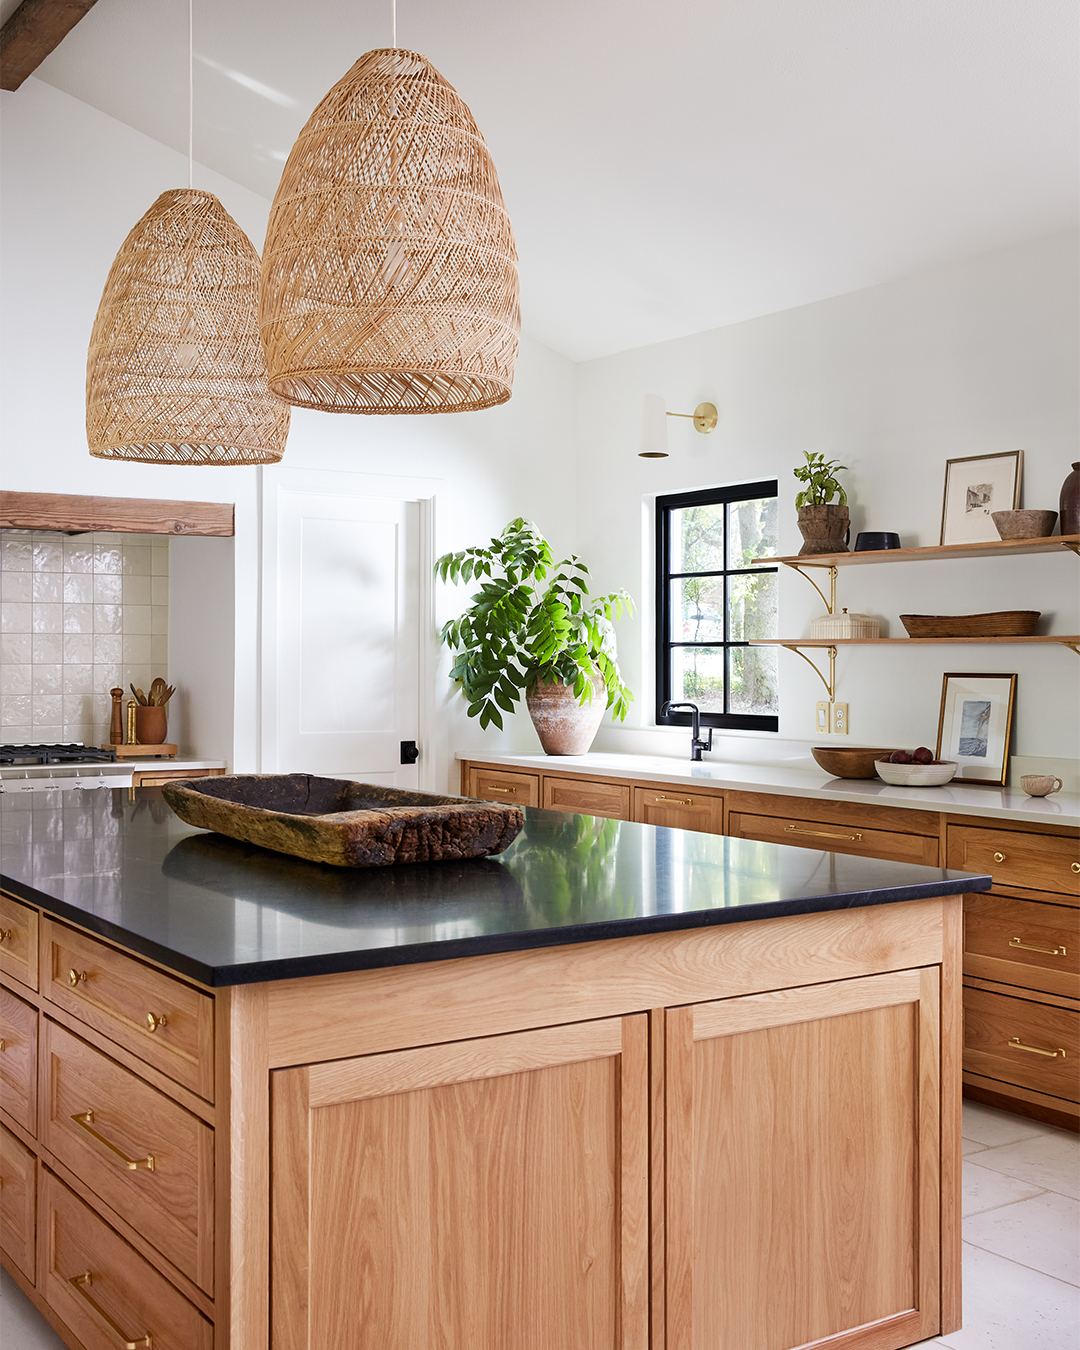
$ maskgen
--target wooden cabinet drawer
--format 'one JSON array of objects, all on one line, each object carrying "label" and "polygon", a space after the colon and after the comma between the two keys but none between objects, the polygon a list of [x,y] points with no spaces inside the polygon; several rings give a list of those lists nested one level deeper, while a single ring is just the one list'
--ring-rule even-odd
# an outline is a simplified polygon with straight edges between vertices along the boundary
[{"label": "wooden cabinet drawer", "polygon": [[213,1131],[208,1125],[98,1051],[47,1018],[42,1025],[45,1070],[43,1080],[42,1144],[187,1276],[211,1293],[213,1270]]},{"label": "wooden cabinet drawer", "polygon": [[964,897],[964,974],[1075,998],[1080,997],[1080,911],[1067,906],[1043,904],[1005,895],[981,893]]},{"label": "wooden cabinet drawer", "polygon": [[36,1158],[11,1132],[0,1125],[0,1245],[31,1283],[35,1280],[36,1192]]},{"label": "wooden cabinet drawer", "polygon": [[5,893],[0,893],[0,971],[34,990],[38,990],[38,912]]},{"label": "wooden cabinet drawer", "polygon": [[7,989],[0,986],[0,1105],[7,1114],[30,1134],[36,1135],[38,1014],[36,1009]]},{"label": "wooden cabinet drawer", "polygon": [[155,1350],[213,1350],[213,1326],[175,1288],[54,1175],[42,1171],[41,1220],[44,1231],[42,1292],[49,1303],[87,1350],[116,1350],[125,1345],[152,1345]]},{"label": "wooden cabinet drawer", "polygon": [[938,838],[814,821],[761,816],[738,813],[728,815],[728,832],[731,836],[823,850],[933,866],[938,864]]},{"label": "wooden cabinet drawer", "polygon": [[947,864],[949,868],[991,874],[996,885],[1008,885],[1080,896],[1080,840],[1068,837],[1016,831],[950,825],[948,829]]},{"label": "wooden cabinet drawer", "polygon": [[1080,1035],[1080,1015],[1077,1011],[964,986],[964,1070],[1075,1102],[1078,1098],[1077,1052]]},{"label": "wooden cabinet drawer", "polygon": [[179,980],[82,933],[43,917],[44,933],[43,993],[53,1002],[207,1100],[213,1100],[213,999]]},{"label": "wooden cabinet drawer", "polygon": [[669,787],[646,788],[635,786],[633,792],[633,820],[651,825],[686,829],[717,834],[724,834],[723,795]]},{"label": "wooden cabinet drawer", "polygon": [[472,769],[469,776],[468,796],[488,800],[509,802],[522,806],[540,806],[539,775],[500,770]]},{"label": "wooden cabinet drawer", "polygon": [[547,809],[625,820],[630,819],[630,786],[599,781],[545,776],[543,783],[542,805]]},{"label": "wooden cabinet drawer", "polygon": [[224,775],[224,769],[214,769],[185,770],[181,768],[167,769],[163,768],[134,772],[132,782],[135,787],[157,786],[180,779],[192,779]]}]

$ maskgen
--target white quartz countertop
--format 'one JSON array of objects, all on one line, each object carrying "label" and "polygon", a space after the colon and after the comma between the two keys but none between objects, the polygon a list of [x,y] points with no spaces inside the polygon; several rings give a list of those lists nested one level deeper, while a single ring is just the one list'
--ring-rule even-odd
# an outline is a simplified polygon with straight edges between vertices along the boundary
[{"label": "white quartz countertop", "polygon": [[596,776],[715,787],[738,791],[755,791],[852,803],[869,802],[877,805],[1076,827],[1080,826],[1080,794],[1059,792],[1047,798],[1031,798],[1020,789],[952,783],[939,787],[907,788],[890,785],[880,780],[841,779],[830,776],[810,761],[809,767],[724,761],[715,757],[696,763],[684,758],[608,753],[592,753],[581,756],[513,755],[459,755],[457,759],[536,771],[581,773]]},{"label": "white quartz countertop", "polygon": [[162,757],[148,757],[144,759],[134,758],[125,758],[122,762],[139,771],[154,769],[182,769],[186,770],[207,769],[224,769],[228,767],[225,761],[217,760],[179,757],[172,758]]}]

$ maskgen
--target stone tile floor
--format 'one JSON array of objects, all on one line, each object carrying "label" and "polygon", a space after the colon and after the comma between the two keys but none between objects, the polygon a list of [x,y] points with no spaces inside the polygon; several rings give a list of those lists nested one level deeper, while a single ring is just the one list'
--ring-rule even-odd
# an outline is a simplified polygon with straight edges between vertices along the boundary
[{"label": "stone tile floor", "polygon": [[[973,1103],[964,1103],[963,1235],[964,1239],[964,1326],[961,1331],[920,1344],[957,1350],[1080,1350],[1080,1139],[1074,1134]],[[0,1336],[4,1350],[63,1350],[62,1343],[7,1276],[0,1271]]]}]

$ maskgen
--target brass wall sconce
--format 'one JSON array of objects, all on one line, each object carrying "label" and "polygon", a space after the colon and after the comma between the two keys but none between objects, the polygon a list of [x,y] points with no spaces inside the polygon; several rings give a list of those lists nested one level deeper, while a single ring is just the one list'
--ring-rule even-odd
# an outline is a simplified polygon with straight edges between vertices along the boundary
[{"label": "brass wall sconce", "polygon": [[668,411],[665,415],[692,419],[696,431],[703,434],[708,434],[714,430],[718,421],[718,412],[716,406],[707,402],[698,404],[692,414],[677,413]]},{"label": "brass wall sconce", "polygon": [[714,430],[718,421],[718,412],[716,406],[707,402],[700,403],[692,413],[667,412],[663,399],[657,395],[646,394],[643,401],[643,409],[641,447],[638,453],[641,458],[663,458],[668,456],[666,422],[666,417],[677,417],[691,419],[698,433],[707,434]]}]

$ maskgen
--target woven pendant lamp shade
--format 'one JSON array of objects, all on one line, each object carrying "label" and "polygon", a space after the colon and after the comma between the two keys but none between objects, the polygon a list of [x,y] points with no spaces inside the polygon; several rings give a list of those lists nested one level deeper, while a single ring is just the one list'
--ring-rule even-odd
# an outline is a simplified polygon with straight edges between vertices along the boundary
[{"label": "woven pendant lamp shade", "polygon": [[178,464],[227,465],[275,463],[284,452],[290,417],[290,407],[270,392],[256,318],[259,258],[249,240],[213,194],[190,189],[164,192],[128,235],[110,270],[92,331],[87,363],[87,436],[93,457]]},{"label": "woven pendant lamp shade", "polygon": [[402,49],[384,49],[365,54],[317,106],[290,154],[271,210],[262,265],[258,320],[272,389],[292,404],[334,412],[409,414],[471,411],[502,403],[510,397],[520,327],[516,245],[492,159],[471,114],[455,91],[422,55]]}]

